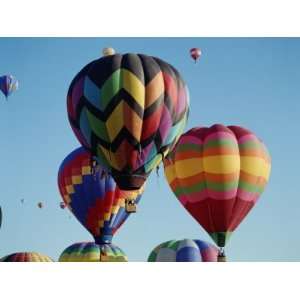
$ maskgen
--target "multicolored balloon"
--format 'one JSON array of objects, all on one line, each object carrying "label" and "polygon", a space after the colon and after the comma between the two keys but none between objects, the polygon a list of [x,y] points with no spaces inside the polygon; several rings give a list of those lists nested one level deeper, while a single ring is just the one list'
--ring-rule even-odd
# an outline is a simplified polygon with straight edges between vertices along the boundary
[{"label": "multicolored balloon", "polygon": [[1,258],[0,262],[55,262],[51,258],[45,255],[35,252],[18,252],[20,253],[15,253],[5,256],[2,258]]},{"label": "multicolored balloon", "polygon": [[15,91],[18,89],[18,84],[19,86],[17,79],[11,75],[5,75],[0,77],[0,90],[2,91],[6,98],[10,95]]},{"label": "multicolored balloon", "polygon": [[84,242],[80,243],[76,243],[66,248],[62,253],[59,258],[59,262],[127,262],[128,260],[126,254],[118,247],[112,244],[105,244],[101,245],[91,242]]},{"label": "multicolored balloon", "polygon": [[91,165],[91,154],[82,147],[80,147],[69,154],[64,160],[59,168],[58,177],[58,182],[59,190],[64,202],[79,221],[93,236],[96,242],[100,244],[111,242],[113,236],[116,232],[126,220],[130,214],[126,209],[126,204],[128,200],[133,201],[138,204],[144,189],[143,187],[136,191],[123,191],[118,188],[113,178],[102,168],[98,164],[98,169],[93,172]]},{"label": "multicolored balloon", "polygon": [[196,63],[198,59],[199,59],[202,54],[201,50],[198,48],[194,48],[190,49],[190,54],[193,59],[194,59],[195,63]]},{"label": "multicolored balloon", "polygon": [[246,216],[257,201],[268,181],[271,168],[271,160],[265,145],[250,131],[238,126],[214,125],[210,128],[202,127],[194,128],[182,135],[175,149],[164,161],[165,175],[172,190],[185,208],[209,234],[219,247],[224,247],[228,239],[232,233]]},{"label": "multicolored balloon", "polygon": [[184,130],[188,116],[189,99],[187,87],[178,71],[171,65],[157,58],[141,54],[116,54],[103,57],[88,64],[77,74],[70,85],[67,97],[67,107],[70,124],[77,138],[84,147],[90,150],[101,166],[105,167],[110,172],[120,188],[124,190],[135,190],[141,187],[152,170],[160,163],[162,159],[173,147]]},{"label": "multicolored balloon", "polygon": [[156,247],[151,253],[148,258],[148,262],[217,262],[218,258],[218,248],[211,244],[200,240],[185,239],[181,240],[172,240],[161,244]]}]

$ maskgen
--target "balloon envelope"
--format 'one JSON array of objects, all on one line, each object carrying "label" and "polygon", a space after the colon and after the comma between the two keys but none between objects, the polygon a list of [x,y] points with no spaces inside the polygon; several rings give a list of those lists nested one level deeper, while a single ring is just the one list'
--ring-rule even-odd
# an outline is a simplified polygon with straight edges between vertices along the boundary
[{"label": "balloon envelope", "polygon": [[105,56],[114,55],[115,54],[115,50],[113,48],[109,47],[105,48],[104,48],[102,52],[103,55]]},{"label": "balloon envelope", "polygon": [[209,128],[204,127],[194,128],[182,135],[175,149],[164,161],[165,175],[172,190],[185,208],[211,236],[218,246],[224,247],[228,238],[246,216],[257,201],[268,181],[271,167],[270,157],[264,144],[250,131],[241,127],[232,126],[215,125]]},{"label": "balloon envelope", "polygon": [[143,190],[143,186],[140,190],[134,191],[123,191],[119,189],[112,177],[108,174],[99,166],[95,174],[92,173],[92,169],[90,163],[91,159],[91,154],[82,147],[80,147],[69,154],[61,164],[58,174],[58,186],[63,200],[71,211],[79,221],[94,237],[97,242],[102,243],[107,243],[111,241],[112,237],[126,220],[130,214],[126,211],[125,204],[128,199],[134,199],[135,203],[139,203]]},{"label": "balloon envelope", "polygon": [[62,253],[59,258],[59,262],[127,262],[128,260],[126,254],[118,247],[116,245],[110,244],[99,245],[95,243],[91,242],[83,242],[81,243],[76,243],[66,248]]},{"label": "balloon envelope", "polygon": [[45,255],[35,252],[21,252],[17,253],[14,253],[1,258],[0,262],[54,262],[51,258]]},{"label": "balloon envelope", "polygon": [[7,98],[10,94],[18,89],[18,81],[11,75],[5,75],[0,77],[0,89]]},{"label": "balloon envelope", "polygon": [[190,54],[192,58],[193,58],[195,62],[198,60],[201,55],[202,54],[200,49],[198,48],[193,48],[191,49],[190,50]]},{"label": "balloon envelope", "polygon": [[218,254],[218,248],[211,244],[200,240],[185,239],[181,240],[172,240],[161,244],[156,247],[151,253],[148,258],[148,262],[217,262]]},{"label": "balloon envelope", "polygon": [[187,88],[179,72],[172,66],[157,58],[139,54],[117,54],[103,57],[88,64],[74,78],[69,88],[67,98],[67,106],[69,121],[74,132],[81,144],[92,152],[93,156],[97,158],[98,162],[110,172],[120,188],[124,190],[134,190],[141,187],[150,173],[175,144],[183,131],[188,117],[188,106],[189,100]]}]

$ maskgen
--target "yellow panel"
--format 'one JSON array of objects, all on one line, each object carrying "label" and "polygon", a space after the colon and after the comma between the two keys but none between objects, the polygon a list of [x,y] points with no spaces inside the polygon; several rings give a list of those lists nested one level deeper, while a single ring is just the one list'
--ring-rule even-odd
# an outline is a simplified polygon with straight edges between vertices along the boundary
[{"label": "yellow panel", "polygon": [[74,189],[73,185],[69,185],[65,187],[67,188],[66,189],[69,194],[70,194],[74,193]]},{"label": "yellow panel", "polygon": [[134,110],[131,109],[127,103],[125,103],[123,104],[129,107],[127,108],[126,106],[125,113],[129,110],[130,112],[130,118],[126,120],[125,125],[129,132],[134,136],[137,141],[140,141],[142,130],[142,126],[143,122],[140,117],[136,114]]},{"label": "yellow panel", "polygon": [[143,83],[131,72],[125,69],[122,69],[121,71],[122,85],[125,90],[131,95],[140,106],[144,109],[145,101],[145,87]]},{"label": "yellow panel", "polygon": [[100,144],[99,146],[106,159],[113,168],[117,170],[121,170],[122,166],[118,166],[117,162],[116,164],[115,154],[112,152],[110,152],[102,146]]},{"label": "yellow panel", "polygon": [[111,211],[113,215],[114,214],[117,214],[118,211],[120,206],[118,205],[114,206],[113,206]]},{"label": "yellow panel", "polygon": [[91,174],[91,167],[89,166],[85,166],[83,167],[82,168],[82,175],[87,175]]},{"label": "yellow panel", "polygon": [[152,104],[161,96],[164,91],[164,82],[162,74],[162,72],[159,72],[148,84],[146,87],[146,99],[145,108],[149,107]]},{"label": "yellow panel", "polygon": [[89,252],[83,255],[82,256],[82,261],[87,262],[99,262],[99,255],[101,254],[94,252]]},{"label": "yellow panel", "polygon": [[194,158],[190,159],[180,160],[175,162],[175,166],[176,174],[178,178],[183,178],[192,176],[202,172],[203,171],[202,166],[202,159],[200,158]]},{"label": "yellow panel", "polygon": [[271,164],[268,163],[262,158],[250,156],[242,156],[241,159],[241,170],[252,175],[259,176],[260,176],[268,180],[270,173],[271,168]]},{"label": "yellow panel", "polygon": [[110,215],[112,214],[108,213],[105,213],[104,216],[104,221],[108,221],[110,219]]},{"label": "yellow panel", "polygon": [[106,124],[107,131],[111,142],[113,141],[124,125],[123,112],[123,101],[121,101],[111,114],[105,124]]},{"label": "yellow panel", "polygon": [[82,176],[72,176],[72,183],[75,184],[81,184],[82,182]]},{"label": "yellow panel", "polygon": [[175,170],[173,165],[169,165],[169,166],[165,168],[165,175],[167,179],[167,180],[170,184],[176,177]]},{"label": "yellow panel", "polygon": [[218,155],[216,156],[212,156],[204,157],[203,160],[204,171],[208,173],[219,174],[228,174],[236,172],[239,172],[240,168],[240,156],[238,155]]}]

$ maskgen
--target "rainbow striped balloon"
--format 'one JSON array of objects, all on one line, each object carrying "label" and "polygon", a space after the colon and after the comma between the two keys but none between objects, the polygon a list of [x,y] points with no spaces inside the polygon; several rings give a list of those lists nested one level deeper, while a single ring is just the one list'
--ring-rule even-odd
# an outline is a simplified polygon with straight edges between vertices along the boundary
[{"label": "rainbow striped balloon", "polygon": [[80,243],[76,243],[66,248],[61,255],[58,262],[127,262],[128,260],[126,254],[120,248],[113,244],[105,244],[101,245],[91,242],[84,242]]},{"label": "rainbow striped balloon", "polygon": [[209,128],[204,127],[194,128],[182,135],[175,149],[164,161],[165,175],[171,188],[176,196],[187,210],[210,235],[219,247],[224,247],[230,235],[237,227],[255,204],[263,191],[268,181],[271,168],[271,159],[265,146],[253,133],[246,129],[236,126],[225,126],[216,124]]},{"label": "rainbow striped balloon", "polygon": [[17,253],[14,253],[1,258],[0,262],[54,262],[51,258],[45,255],[35,252],[21,252]]}]

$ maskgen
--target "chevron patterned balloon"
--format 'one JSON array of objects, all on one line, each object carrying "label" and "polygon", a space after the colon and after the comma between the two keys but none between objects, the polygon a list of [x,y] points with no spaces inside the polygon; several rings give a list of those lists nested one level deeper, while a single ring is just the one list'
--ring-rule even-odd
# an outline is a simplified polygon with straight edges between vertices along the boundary
[{"label": "chevron patterned balloon", "polygon": [[218,255],[219,251],[218,248],[211,244],[200,240],[184,239],[182,240],[172,240],[161,244],[156,247],[150,254],[148,258],[148,262],[217,262]]},{"label": "chevron patterned balloon", "polygon": [[271,167],[271,160],[265,145],[250,131],[238,126],[225,126],[217,124],[209,128],[204,127],[194,128],[182,135],[175,149],[164,161],[165,175],[172,190],[186,209],[210,235],[219,247],[224,247],[231,234],[246,216],[257,201],[268,181]]},{"label": "chevron patterned balloon", "polygon": [[98,244],[91,242],[84,242],[80,243],[76,243],[66,248],[62,253],[59,258],[59,262],[127,262],[128,260],[126,254],[120,248],[113,244],[98,245]]},{"label": "chevron patterned balloon", "polygon": [[35,252],[21,252],[17,253],[14,253],[1,258],[0,262],[54,262],[51,258],[45,255]]},{"label": "chevron patterned balloon", "polygon": [[141,187],[149,174],[161,161],[164,156],[172,149],[185,127],[188,115],[189,98],[187,87],[178,71],[171,65],[157,58],[141,54],[116,54],[103,57],[88,64],[77,74],[70,85],[67,97],[67,106],[69,121],[76,136],[82,145],[91,151],[101,165],[105,167],[110,172],[120,188],[127,190],[133,190]]}]

